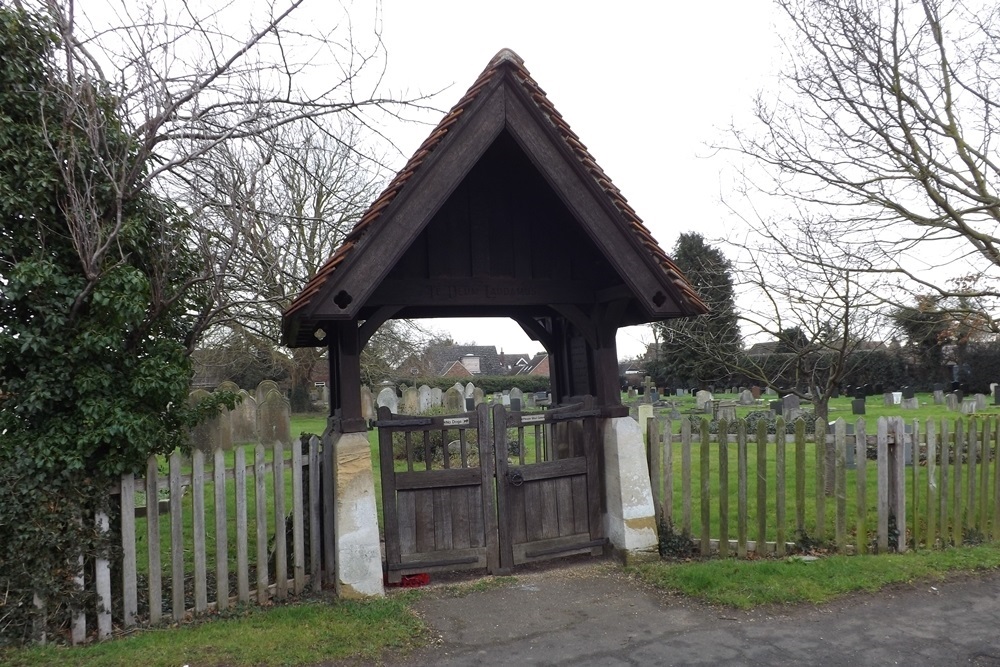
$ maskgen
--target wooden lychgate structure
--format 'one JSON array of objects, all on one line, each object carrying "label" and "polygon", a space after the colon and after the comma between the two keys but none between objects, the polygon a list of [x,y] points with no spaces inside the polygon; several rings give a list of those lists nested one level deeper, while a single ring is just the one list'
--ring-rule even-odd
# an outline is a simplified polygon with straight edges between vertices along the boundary
[{"label": "wooden lychgate structure", "polygon": [[[368,210],[349,235],[283,314],[283,336],[289,346],[328,346],[331,371],[331,432],[364,432],[360,398],[360,354],[367,341],[383,323],[393,318],[510,317],[550,353],[552,403],[558,408],[589,403],[582,430],[594,429],[596,450],[602,420],[628,415],[621,405],[615,338],[619,327],[704,313],[708,310],[514,53],[504,49],[495,57]],[[523,502],[531,502],[532,494],[567,494],[565,483],[549,488],[523,477]],[[427,502],[418,490],[406,488],[414,478],[396,477],[397,503]],[[465,479],[472,487],[477,471],[441,470],[440,480]],[[486,558],[463,540],[449,551],[473,549],[459,558]],[[472,491],[448,491],[437,495],[454,504]],[[520,523],[504,527],[502,520],[497,531],[520,535]],[[563,467],[600,465],[597,459],[554,465]],[[578,473],[594,485],[598,472]],[[524,555],[556,546],[525,547]],[[516,539],[507,558],[518,560]],[[482,419],[477,412],[468,414],[469,422]],[[511,503],[520,503],[519,491],[513,491]]]}]

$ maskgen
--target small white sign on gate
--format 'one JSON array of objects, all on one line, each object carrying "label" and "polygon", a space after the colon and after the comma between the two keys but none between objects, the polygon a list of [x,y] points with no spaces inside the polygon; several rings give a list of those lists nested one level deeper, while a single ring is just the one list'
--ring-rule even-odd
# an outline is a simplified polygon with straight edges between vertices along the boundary
[{"label": "small white sign on gate", "polygon": [[456,418],[445,418],[443,421],[445,426],[460,426],[469,425],[470,421],[468,417],[460,417]]},{"label": "small white sign on gate", "polygon": [[545,418],[545,414],[536,414],[534,415],[522,415],[521,422],[526,424],[529,423],[533,423],[544,422]]}]

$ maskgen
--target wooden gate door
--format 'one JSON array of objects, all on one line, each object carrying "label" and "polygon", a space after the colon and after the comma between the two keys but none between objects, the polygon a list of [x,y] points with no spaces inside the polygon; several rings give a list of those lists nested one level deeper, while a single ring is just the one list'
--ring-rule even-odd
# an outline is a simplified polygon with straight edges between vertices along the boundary
[{"label": "wooden gate door", "polygon": [[385,406],[378,410],[379,442],[387,577],[390,583],[398,583],[403,575],[436,571],[487,568],[492,574],[500,571],[494,471],[495,460],[490,432],[488,407],[480,404],[475,411],[444,417],[393,416]]},{"label": "wooden gate door", "polygon": [[598,420],[600,414],[589,397],[577,405],[536,413],[509,412],[502,404],[493,406],[491,428],[489,408],[483,403],[474,411],[455,415],[429,417],[392,415],[386,407],[379,408],[378,421],[386,569],[389,583],[398,583],[403,575],[445,570],[486,569],[493,574],[509,574],[517,564],[583,552],[600,556],[606,543],[601,520]]},{"label": "wooden gate door", "polygon": [[585,397],[581,404],[537,413],[508,412],[502,405],[494,406],[493,417],[499,525],[500,566],[505,572],[516,565],[532,561],[580,553],[601,554],[607,541],[603,533],[599,468],[599,410],[593,408],[592,397]]}]

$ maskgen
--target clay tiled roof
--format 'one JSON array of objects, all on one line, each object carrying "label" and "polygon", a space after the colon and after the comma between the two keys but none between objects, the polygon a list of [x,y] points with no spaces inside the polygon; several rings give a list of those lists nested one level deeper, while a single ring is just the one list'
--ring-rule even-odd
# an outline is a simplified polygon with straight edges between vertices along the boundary
[{"label": "clay tiled roof", "polygon": [[585,170],[590,174],[621,214],[624,220],[645,249],[653,257],[675,287],[680,306],[686,315],[707,313],[709,309],[692,288],[679,269],[660,247],[620,191],[611,181],[526,69],[522,59],[510,49],[503,49],[496,55],[458,103],[448,112],[415,153],[374,202],[332,256],[306,285],[284,313],[286,318],[303,309],[319,291],[364,235],[378,223],[383,214],[414,174],[484,89],[507,68],[522,85],[538,108],[557,130]]}]

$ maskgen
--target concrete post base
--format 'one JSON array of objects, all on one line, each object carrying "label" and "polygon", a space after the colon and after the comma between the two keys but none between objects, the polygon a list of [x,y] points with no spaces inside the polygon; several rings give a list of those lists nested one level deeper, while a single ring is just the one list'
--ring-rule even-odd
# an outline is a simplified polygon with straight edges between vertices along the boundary
[{"label": "concrete post base", "polygon": [[329,434],[335,457],[335,528],[336,574],[335,590],[339,597],[356,598],[384,595],[380,541],[370,445],[366,433],[334,433]]},{"label": "concrete post base", "polygon": [[605,518],[605,533],[616,553],[628,563],[658,558],[658,543],[655,513],[642,433],[638,423],[630,417],[606,419],[603,438],[605,466],[606,511]]}]

